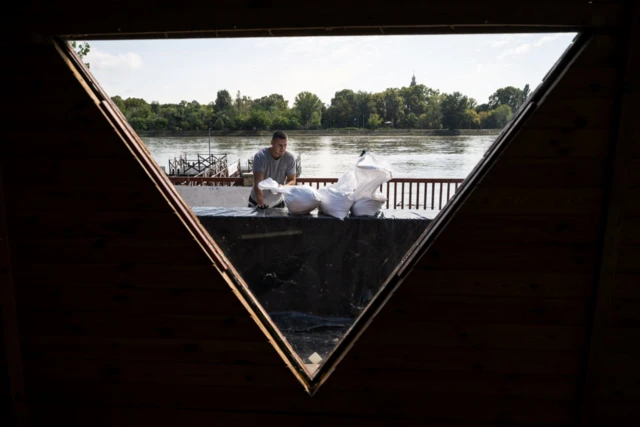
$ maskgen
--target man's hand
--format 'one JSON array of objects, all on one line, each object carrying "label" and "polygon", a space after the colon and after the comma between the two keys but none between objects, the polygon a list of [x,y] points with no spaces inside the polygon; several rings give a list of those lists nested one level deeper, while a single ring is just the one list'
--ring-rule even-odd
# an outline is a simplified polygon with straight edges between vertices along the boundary
[{"label": "man's hand", "polygon": [[261,209],[265,209],[269,207],[267,204],[263,203],[259,204],[257,204],[256,207]]}]

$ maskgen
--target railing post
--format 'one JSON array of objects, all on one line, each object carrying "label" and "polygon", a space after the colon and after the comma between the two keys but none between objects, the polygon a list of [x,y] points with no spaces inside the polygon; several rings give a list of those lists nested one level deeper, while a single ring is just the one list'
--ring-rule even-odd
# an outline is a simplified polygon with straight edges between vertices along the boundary
[{"label": "railing post", "polygon": [[243,186],[246,187],[252,187],[254,184],[254,177],[253,173],[249,172],[247,172],[242,174],[243,182]]}]

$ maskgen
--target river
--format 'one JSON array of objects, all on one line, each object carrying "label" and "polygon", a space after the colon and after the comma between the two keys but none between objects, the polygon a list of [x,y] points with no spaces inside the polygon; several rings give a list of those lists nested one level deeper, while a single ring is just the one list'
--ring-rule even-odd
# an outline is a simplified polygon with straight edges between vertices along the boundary
[{"label": "river", "polygon": [[[290,137],[288,149],[302,157],[302,177],[339,177],[346,171],[352,168],[363,149],[386,161],[390,166],[395,178],[465,178],[479,161],[496,136],[361,136],[318,136],[301,135]],[[198,154],[207,155],[209,148],[209,137],[146,137],[142,138],[157,163],[167,168],[169,159],[184,153],[190,158]],[[210,138],[211,154],[227,154],[229,162],[240,160],[245,168],[248,161],[259,148],[267,146],[269,142],[269,137],[223,137],[218,136]]]}]

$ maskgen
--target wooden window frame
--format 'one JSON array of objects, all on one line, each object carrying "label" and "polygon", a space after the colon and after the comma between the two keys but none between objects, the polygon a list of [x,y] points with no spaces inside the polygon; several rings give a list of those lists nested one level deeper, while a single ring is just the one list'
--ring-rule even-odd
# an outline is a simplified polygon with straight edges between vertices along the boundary
[{"label": "wooden window frame", "polygon": [[[498,136],[452,198],[417,240],[391,275],[384,282],[372,301],[360,314],[317,371],[311,374],[304,368],[304,363],[251,292],[243,279],[185,203],[167,176],[157,165],[144,144],[119,110],[66,41],[70,39],[95,40],[125,40],[137,37],[125,34],[95,35],[68,35],[52,38],[52,42],[74,75],[98,107],[124,143],[211,261],[214,267],[227,283],[289,368],[311,396],[315,394],[398,288],[420,256],[424,254],[473,192],[504,150],[517,135],[526,121],[545,100],[571,65],[591,40],[589,32],[577,27],[549,27],[527,26],[523,27],[467,28],[464,33],[475,34],[519,32],[534,33],[557,32],[578,32],[572,43],[557,61],[538,86]],[[387,28],[379,27],[379,34],[451,34],[449,27]],[[227,33],[215,32],[180,33],[172,34],[172,38],[221,37],[256,37],[255,31],[231,31]],[[143,38],[165,39],[168,35],[163,34],[145,34]],[[355,35],[369,34],[371,29],[363,27],[350,34]],[[285,32],[278,33],[284,36],[298,36],[300,31]],[[319,36],[325,28],[304,35]],[[273,33],[257,35],[266,38]],[[346,35],[334,31],[331,35]]]}]

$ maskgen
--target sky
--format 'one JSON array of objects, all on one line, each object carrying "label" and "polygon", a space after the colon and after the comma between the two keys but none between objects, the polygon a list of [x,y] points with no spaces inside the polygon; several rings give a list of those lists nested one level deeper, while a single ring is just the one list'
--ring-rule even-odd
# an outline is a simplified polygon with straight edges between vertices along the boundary
[{"label": "sky", "polygon": [[91,50],[85,61],[91,64],[90,70],[110,96],[144,98],[147,102],[176,103],[195,100],[206,105],[214,101],[218,90],[227,89],[235,99],[237,91],[254,99],[274,93],[282,94],[292,107],[297,94],[303,91],[315,92],[325,104],[329,104],[336,91],[345,89],[379,92],[387,88],[408,86],[414,73],[417,82],[446,93],[458,91],[484,104],[496,89],[510,85],[521,88],[528,83],[533,90],[571,42],[576,33],[520,34],[323,37],[161,40],[90,41]]}]

